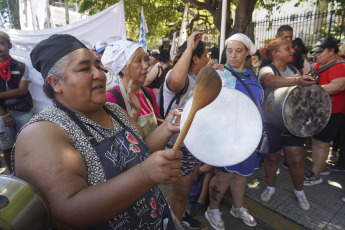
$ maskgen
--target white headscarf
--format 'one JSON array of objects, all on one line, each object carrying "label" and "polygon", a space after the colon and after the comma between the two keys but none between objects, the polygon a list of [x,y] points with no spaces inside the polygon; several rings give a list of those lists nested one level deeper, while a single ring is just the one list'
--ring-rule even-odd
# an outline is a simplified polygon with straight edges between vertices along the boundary
[{"label": "white headscarf", "polygon": [[250,51],[249,54],[252,55],[256,53],[256,48],[252,41],[251,41],[249,37],[244,34],[240,33],[238,33],[233,35],[227,39],[226,38],[225,44],[225,48],[229,42],[232,41],[239,41],[243,43],[247,48]]},{"label": "white headscarf", "polygon": [[106,47],[101,60],[102,63],[111,74],[116,75],[121,72],[121,71],[126,65],[129,60],[133,54],[138,48],[143,47],[136,43],[126,40],[119,40],[115,42],[110,44]]}]

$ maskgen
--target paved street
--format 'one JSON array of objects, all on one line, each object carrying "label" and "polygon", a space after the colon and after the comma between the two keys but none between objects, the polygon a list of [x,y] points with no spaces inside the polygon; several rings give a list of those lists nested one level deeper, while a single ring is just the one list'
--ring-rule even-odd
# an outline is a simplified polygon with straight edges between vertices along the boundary
[{"label": "paved street", "polygon": [[[231,205],[231,193],[228,191],[221,205],[220,210],[227,229],[254,230],[274,229],[281,230],[300,230],[304,229],[319,230],[345,230],[345,203],[341,201],[341,197],[345,192],[345,173],[335,172],[328,176],[323,176],[324,181],[322,184],[303,188],[311,205],[310,211],[305,211],[300,208],[294,195],[292,182],[288,170],[280,166],[277,177],[276,192],[270,203],[265,203],[260,200],[260,194],[266,188],[266,183],[263,165],[259,168],[253,175],[247,178],[247,185],[245,193],[244,207],[248,209],[250,214],[254,216],[258,223],[256,227],[250,227],[246,225],[240,220],[232,216],[229,212]],[[202,224],[202,230],[212,229],[202,213],[200,216],[196,217]],[[307,148],[306,166],[311,166],[311,156],[310,149]],[[170,186],[168,185],[160,188],[168,195],[170,191]],[[8,170],[1,166],[0,173],[8,174]],[[4,160],[1,153],[0,158],[4,167]]]}]

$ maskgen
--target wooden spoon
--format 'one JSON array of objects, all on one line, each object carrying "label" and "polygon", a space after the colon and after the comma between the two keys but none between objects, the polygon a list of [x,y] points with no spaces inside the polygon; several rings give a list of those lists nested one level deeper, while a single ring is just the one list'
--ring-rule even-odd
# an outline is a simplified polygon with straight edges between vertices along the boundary
[{"label": "wooden spoon", "polygon": [[212,67],[206,66],[200,70],[197,76],[193,92],[193,100],[191,109],[180,133],[172,149],[179,149],[185,138],[191,125],[197,111],[201,109],[211,103],[219,94],[221,90],[222,86],[222,82],[220,77],[216,71]]}]

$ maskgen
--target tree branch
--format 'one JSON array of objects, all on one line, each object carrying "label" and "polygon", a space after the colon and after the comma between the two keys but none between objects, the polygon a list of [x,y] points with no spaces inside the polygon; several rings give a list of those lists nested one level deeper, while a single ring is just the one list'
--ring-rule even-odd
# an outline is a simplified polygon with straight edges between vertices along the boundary
[{"label": "tree branch", "polygon": [[189,3],[199,8],[200,9],[204,9],[208,11],[212,14],[212,13],[215,9],[213,8],[211,4],[207,4],[205,1],[205,3],[197,1],[198,0],[182,0],[183,2],[187,4],[188,3]]},{"label": "tree branch", "polygon": [[246,29],[246,28],[251,20],[253,11],[257,0],[247,0],[245,1],[239,1],[239,2],[236,9],[235,22],[233,30],[231,33],[231,34],[238,33],[244,33]]}]

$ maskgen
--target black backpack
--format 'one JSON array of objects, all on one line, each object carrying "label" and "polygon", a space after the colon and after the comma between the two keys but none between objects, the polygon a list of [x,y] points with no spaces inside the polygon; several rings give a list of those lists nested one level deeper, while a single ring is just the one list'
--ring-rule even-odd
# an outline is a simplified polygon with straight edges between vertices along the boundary
[{"label": "black backpack", "polygon": [[160,88],[160,86],[164,83],[165,79],[165,77],[167,73],[171,68],[172,70],[172,67],[170,66],[168,66],[163,70],[162,66],[157,67],[159,68],[158,73],[154,81],[149,85],[147,87],[152,89],[156,88]]},{"label": "black backpack", "polygon": [[[126,110],[125,102],[121,93],[115,89],[114,88],[107,91],[113,94],[117,102],[117,104],[125,110]],[[148,98],[151,104],[152,106],[153,104],[153,100],[150,93],[149,92],[144,86],[140,85],[140,87],[144,94],[146,98]]]},{"label": "black backpack", "polygon": [[320,73],[335,65],[343,63],[345,63],[345,60],[337,60],[333,62],[328,64],[329,65],[324,66],[321,68],[315,71],[314,72],[312,67],[311,77],[312,76],[317,79],[318,79]]},{"label": "black backpack", "polygon": [[[281,76],[281,75],[278,69],[277,69],[272,63],[265,66],[269,66],[273,71],[275,76]],[[288,62],[287,67],[292,70],[294,74],[297,74],[298,70],[291,64],[289,63]]]},{"label": "black backpack", "polygon": [[161,85],[159,89],[159,91],[157,97],[159,108],[160,114],[163,119],[165,119],[171,108],[174,102],[178,105],[180,102],[180,98],[187,92],[189,85],[189,80],[188,76],[187,76],[185,84],[182,90],[175,94],[175,95],[170,102],[168,106],[166,111],[164,111],[164,103],[163,90],[164,84]]}]

